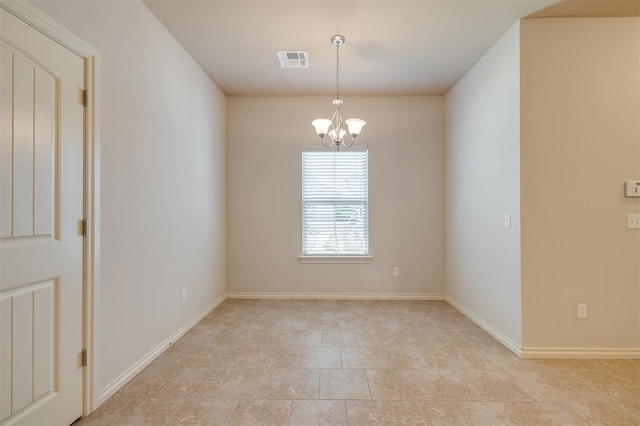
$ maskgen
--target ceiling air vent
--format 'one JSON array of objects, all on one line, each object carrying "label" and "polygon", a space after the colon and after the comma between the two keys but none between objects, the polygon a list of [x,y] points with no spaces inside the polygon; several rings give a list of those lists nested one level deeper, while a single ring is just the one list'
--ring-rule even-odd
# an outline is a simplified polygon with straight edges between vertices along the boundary
[{"label": "ceiling air vent", "polygon": [[308,68],[308,57],[306,51],[277,51],[277,55],[282,68]]}]

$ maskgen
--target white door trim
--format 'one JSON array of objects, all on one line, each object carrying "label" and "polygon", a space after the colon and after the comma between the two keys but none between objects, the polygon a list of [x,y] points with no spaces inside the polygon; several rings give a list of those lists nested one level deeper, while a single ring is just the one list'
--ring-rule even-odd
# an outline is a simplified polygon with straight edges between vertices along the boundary
[{"label": "white door trim", "polygon": [[87,364],[84,372],[83,395],[83,415],[86,416],[98,407],[97,372],[98,359],[97,352],[97,307],[96,303],[99,285],[100,257],[100,228],[99,157],[100,153],[99,110],[99,52],[91,46],[30,3],[24,1],[8,0],[0,0],[1,7],[84,59],[85,69],[85,88],[88,93],[88,105],[85,109],[84,123],[85,127],[84,180],[84,203],[85,217],[88,221],[87,232],[84,243],[83,324],[83,344],[88,353]]}]

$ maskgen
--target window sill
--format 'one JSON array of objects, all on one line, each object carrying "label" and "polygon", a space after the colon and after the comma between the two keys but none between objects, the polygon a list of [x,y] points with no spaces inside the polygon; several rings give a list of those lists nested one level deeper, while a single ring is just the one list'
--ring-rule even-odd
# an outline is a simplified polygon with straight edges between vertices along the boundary
[{"label": "window sill", "polygon": [[373,261],[373,257],[369,255],[363,256],[308,256],[302,255],[298,257],[300,263],[309,264],[359,264],[370,263]]}]

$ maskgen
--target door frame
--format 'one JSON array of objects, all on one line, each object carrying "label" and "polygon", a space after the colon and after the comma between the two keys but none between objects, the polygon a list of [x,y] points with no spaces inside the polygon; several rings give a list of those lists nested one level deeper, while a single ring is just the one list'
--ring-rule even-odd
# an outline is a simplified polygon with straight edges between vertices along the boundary
[{"label": "door frame", "polygon": [[97,50],[36,7],[26,1],[0,0],[0,7],[10,13],[82,58],[84,62],[84,87],[88,94],[88,104],[84,109],[84,188],[83,192],[84,217],[87,221],[87,230],[83,246],[83,348],[87,350],[87,364],[83,372],[83,416],[87,416],[99,406],[97,368],[98,362],[97,345],[98,315],[96,302],[99,288],[100,254],[100,180],[100,154],[99,109],[100,55]]}]

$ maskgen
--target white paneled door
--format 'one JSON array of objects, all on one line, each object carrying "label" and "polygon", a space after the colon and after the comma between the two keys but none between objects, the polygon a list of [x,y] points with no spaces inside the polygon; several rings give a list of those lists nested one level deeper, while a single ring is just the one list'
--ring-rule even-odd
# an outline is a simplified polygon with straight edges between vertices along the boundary
[{"label": "white paneled door", "polygon": [[82,94],[84,75],[83,59],[4,10],[0,10],[0,424],[29,424],[68,425],[82,415],[83,379],[82,355],[83,245],[81,222],[83,215],[83,150],[84,140]]}]

